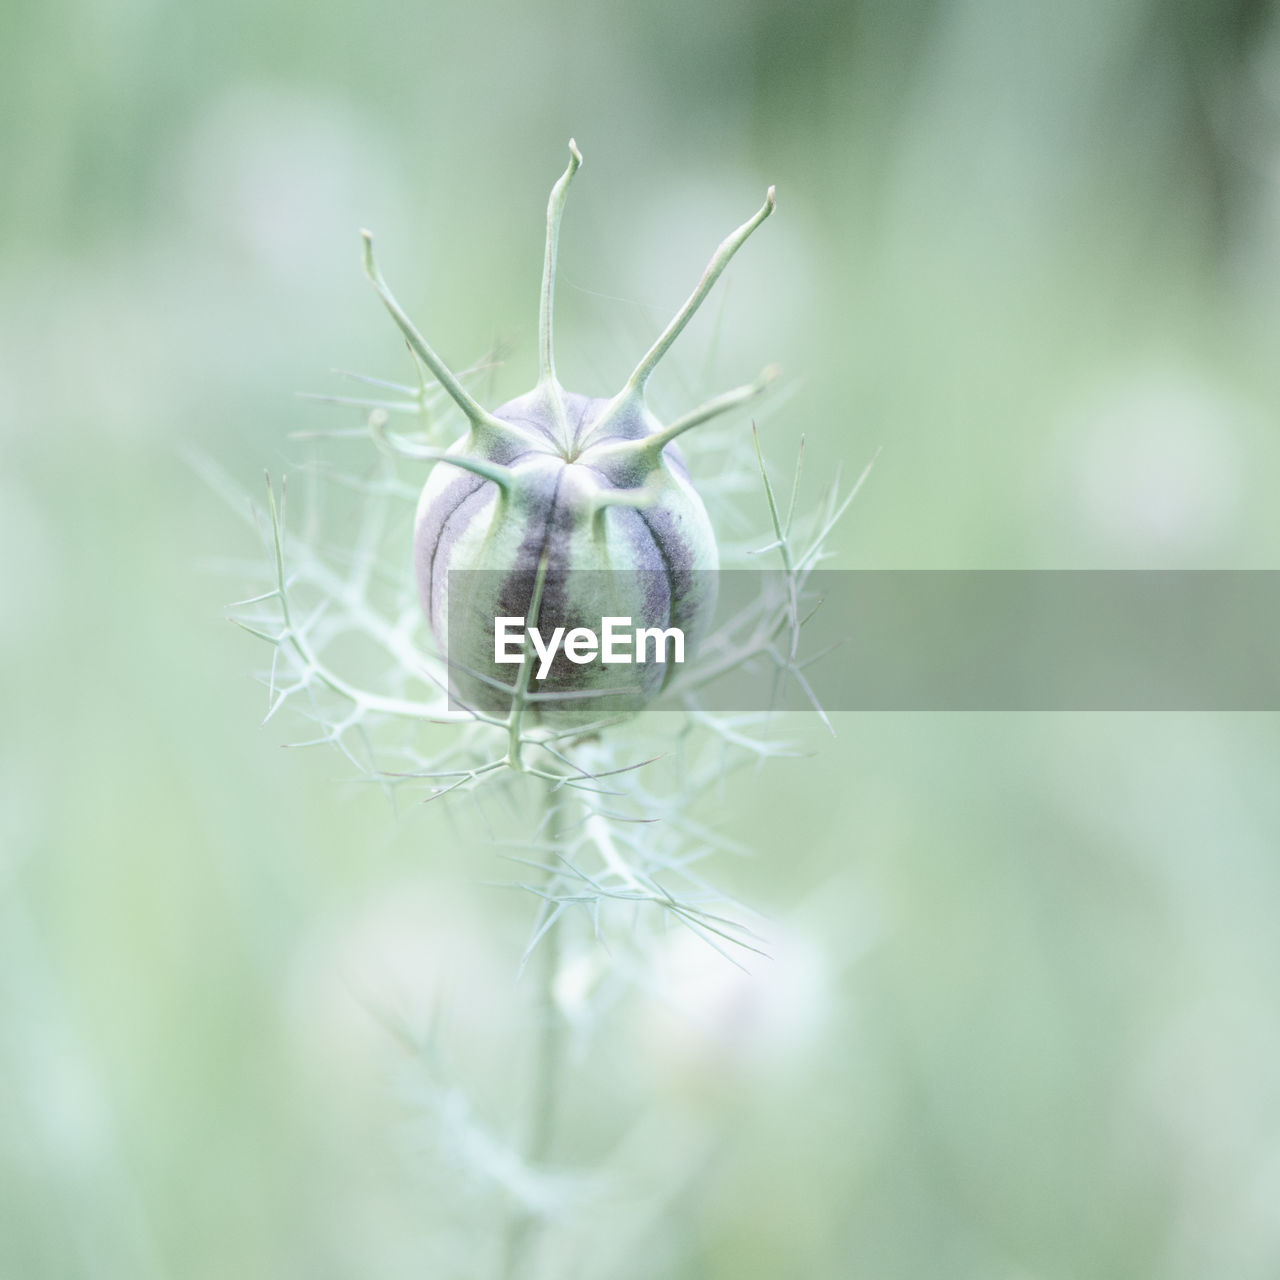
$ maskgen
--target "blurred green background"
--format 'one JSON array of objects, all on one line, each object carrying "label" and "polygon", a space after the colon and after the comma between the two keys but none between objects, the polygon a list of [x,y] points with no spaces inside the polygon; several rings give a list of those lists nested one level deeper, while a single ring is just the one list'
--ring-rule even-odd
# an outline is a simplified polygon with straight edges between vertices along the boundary
[{"label": "blurred green background", "polygon": [[[357,227],[377,230],[383,267],[425,330],[456,365],[510,340],[496,395],[530,385],[543,208],[572,134],[587,156],[564,226],[560,374],[573,389],[607,393],[692,282],[714,243],[777,183],[780,208],[732,269],[720,356],[727,386],[778,360],[794,394],[768,421],[766,447],[784,465],[804,430],[818,470],[881,459],[839,539],[844,567],[1277,567],[1280,563],[1280,22],[1256,0],[871,0],[810,4],[347,3],[6,0],[0,23],[0,1278],[483,1276],[489,1262],[454,1258],[486,1230],[452,1207],[449,1135],[419,1124],[400,1049],[367,1012],[367,989],[449,1006],[453,1051],[500,1128],[529,1030],[516,975],[531,903],[483,886],[502,872],[474,824],[341,786],[336,755],[283,751],[249,674],[263,655],[222,619],[234,589],[207,562],[245,551],[245,533],[182,458],[198,446],[249,487],[297,458],[285,437],[324,413],[291,393],[332,388],[331,365],[403,377],[402,349],[359,273]],[[663,956],[678,998],[623,1000],[575,1065],[562,1154],[582,1164],[622,1142],[615,1210],[587,1222],[567,1276],[1259,1280],[1280,1275],[1280,733],[1274,715],[845,716],[813,756],[728,782],[720,823],[760,852],[712,870],[780,924],[778,957],[748,981],[710,954]],[[651,1212],[625,1181],[671,1165],[688,1176]]]}]

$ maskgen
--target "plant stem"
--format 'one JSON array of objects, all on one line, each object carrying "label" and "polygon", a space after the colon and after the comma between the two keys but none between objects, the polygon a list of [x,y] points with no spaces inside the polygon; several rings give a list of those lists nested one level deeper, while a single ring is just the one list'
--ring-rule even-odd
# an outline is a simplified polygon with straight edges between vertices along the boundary
[{"label": "plant stem", "polygon": [[[563,1024],[555,1004],[554,985],[560,962],[560,943],[557,925],[553,924],[539,940],[532,959],[536,983],[534,998],[536,1033],[523,1155],[524,1163],[534,1170],[547,1161],[554,1137],[562,1053]],[[516,1206],[510,1213],[504,1232],[499,1275],[505,1280],[513,1280],[532,1273],[541,1221],[537,1210]],[[563,800],[548,788],[545,794],[547,838],[554,842],[558,838]],[[549,868],[542,887],[549,890],[556,877],[556,872]]]}]

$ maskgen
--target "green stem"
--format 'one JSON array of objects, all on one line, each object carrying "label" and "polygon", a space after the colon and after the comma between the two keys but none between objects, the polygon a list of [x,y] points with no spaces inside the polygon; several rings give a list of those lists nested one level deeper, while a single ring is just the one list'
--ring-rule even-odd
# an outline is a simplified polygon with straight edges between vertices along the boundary
[{"label": "green stem", "polygon": [[[554,923],[538,942],[534,955],[536,1037],[522,1157],[526,1165],[535,1171],[548,1161],[554,1139],[563,1053],[563,1023],[555,1004],[554,984],[560,963],[559,929]],[[503,1236],[499,1276],[507,1280],[533,1275],[538,1241],[542,1223],[537,1212],[516,1206],[509,1215]],[[552,842],[558,838],[562,799],[547,786],[544,803],[548,817],[546,834]],[[550,889],[557,873],[549,869],[542,888]]]}]

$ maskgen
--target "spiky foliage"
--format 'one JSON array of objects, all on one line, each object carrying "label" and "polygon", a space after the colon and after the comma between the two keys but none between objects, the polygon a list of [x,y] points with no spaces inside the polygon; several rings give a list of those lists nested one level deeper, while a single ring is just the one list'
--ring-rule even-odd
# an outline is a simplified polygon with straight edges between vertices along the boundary
[{"label": "spiky foliage", "polygon": [[[796,745],[776,739],[770,712],[714,713],[700,705],[700,692],[720,673],[748,665],[768,681],[794,680],[808,693],[801,633],[814,608],[805,584],[867,473],[846,489],[838,472],[809,512],[802,516],[804,443],[780,499],[754,433],[732,417],[773,375],[709,401],[664,429],[662,443],[724,413],[729,424],[689,433],[689,467],[718,530],[738,533],[735,543],[721,542],[722,564],[748,567],[773,557],[781,571],[761,579],[761,594],[704,641],[699,662],[672,681],[682,711],[558,730],[533,724],[520,686],[505,717],[451,705],[447,668],[426,624],[407,556],[423,469],[465,432],[483,430],[492,419],[469,389],[493,366],[489,359],[455,376],[420,336],[378,273],[366,235],[366,270],[406,339],[416,377],[406,384],[346,373],[364,393],[314,397],[362,418],[362,424],[304,432],[316,453],[302,468],[307,510],[294,519],[295,487],[267,479],[264,502],[251,501],[218,468],[204,464],[209,480],[258,531],[267,556],[226,565],[255,587],[229,609],[231,620],[268,646],[265,723],[289,713],[306,726],[294,746],[332,746],[345,756],[356,780],[378,785],[392,798],[454,803],[468,794],[480,806],[523,779],[535,778],[546,799],[525,838],[502,845],[513,885],[535,900],[525,961],[541,965],[546,1000],[566,944],[597,946],[609,977],[593,984],[591,998],[601,1005],[639,973],[654,942],[672,926],[688,929],[733,962],[764,946],[754,914],[716,889],[703,871],[710,855],[743,851],[703,819],[704,803],[735,769],[796,752]],[[529,1141],[512,1145],[496,1138],[440,1067],[428,1029],[394,1024],[416,1065],[414,1096],[435,1137],[475,1176],[468,1185],[488,1187],[513,1205],[504,1250],[513,1275],[530,1229],[584,1194],[584,1182],[546,1174],[558,1015],[549,1009],[536,1089],[545,1118]],[[649,373],[687,322],[738,247],[773,207],[772,189],[765,207],[721,245],[696,289],[616,397],[619,403],[643,398]],[[551,195],[540,321],[540,385],[558,389],[549,330],[558,224],[565,189],[580,159],[575,158]]]}]

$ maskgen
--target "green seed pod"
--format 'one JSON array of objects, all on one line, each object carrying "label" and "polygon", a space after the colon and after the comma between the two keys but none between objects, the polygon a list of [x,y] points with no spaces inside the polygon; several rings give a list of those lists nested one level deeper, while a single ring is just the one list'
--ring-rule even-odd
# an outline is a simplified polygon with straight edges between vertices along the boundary
[{"label": "green seed pod", "polygon": [[675,441],[686,431],[740,405],[762,390],[777,372],[770,368],[755,382],[720,395],[665,427],[648,408],[644,394],[650,376],[742,244],[775,207],[772,187],[761,209],[720,244],[695,290],[612,398],[595,398],[563,390],[555,373],[552,320],[559,228],[569,186],[582,160],[571,140],[571,161],[550,194],[539,325],[539,380],[534,390],[489,412],[479,405],[420,335],[389,291],[373,260],[371,236],[364,232],[366,272],[415,353],[465,414],[470,430],[445,451],[418,447],[387,434],[384,415],[370,423],[380,444],[402,455],[437,462],[422,491],[415,523],[413,558],[420,598],[437,642],[447,653],[455,697],[480,712],[506,718],[516,689],[525,691],[523,712],[538,723],[578,726],[638,707],[661,690],[671,666],[659,662],[631,668],[625,697],[602,692],[621,688],[617,669],[557,656],[544,677],[531,685],[528,666],[494,666],[494,619],[519,616],[548,635],[556,626],[598,628],[606,616],[630,618],[635,627],[680,628],[691,645],[703,633],[714,605],[711,571],[719,566],[715,534]]}]

